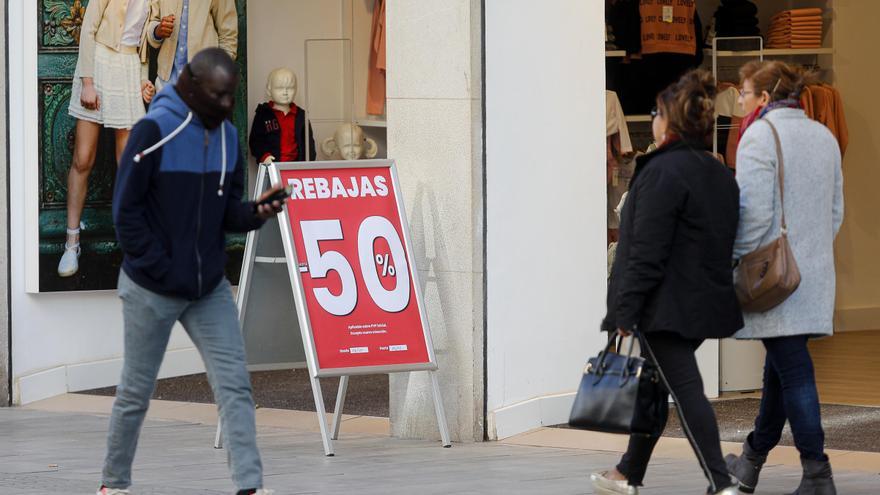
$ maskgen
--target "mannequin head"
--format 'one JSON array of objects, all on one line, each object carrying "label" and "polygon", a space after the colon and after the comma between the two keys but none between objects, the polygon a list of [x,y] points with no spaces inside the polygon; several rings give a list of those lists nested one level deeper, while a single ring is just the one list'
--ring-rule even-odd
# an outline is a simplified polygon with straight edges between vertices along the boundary
[{"label": "mannequin head", "polygon": [[338,126],[333,137],[325,140],[322,144],[322,151],[329,157],[333,158],[340,157],[344,160],[357,160],[363,158],[374,158],[378,152],[378,147],[374,139],[366,138],[361,127],[355,124],[346,123]]},{"label": "mannequin head", "polygon": [[297,80],[296,76],[291,70],[284,68],[277,68],[270,73],[267,83],[267,97],[279,107],[289,109],[293,102],[297,92]]}]

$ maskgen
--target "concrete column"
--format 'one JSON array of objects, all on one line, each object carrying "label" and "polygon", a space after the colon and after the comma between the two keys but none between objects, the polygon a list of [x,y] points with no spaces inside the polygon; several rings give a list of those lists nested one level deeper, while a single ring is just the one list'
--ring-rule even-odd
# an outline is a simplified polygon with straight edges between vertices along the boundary
[{"label": "concrete column", "polygon": [[[10,404],[9,377],[9,315],[8,292],[10,276],[8,259],[10,254],[8,247],[8,209],[9,205],[7,192],[8,176],[7,130],[8,112],[6,98],[0,98],[0,254],[0,299],[0,407]],[[0,67],[6,67],[6,1],[0,4]],[[0,95],[7,95],[6,78],[0,76]]]},{"label": "concrete column", "polygon": [[[483,189],[481,74],[481,8],[479,0],[410,0],[387,2],[387,110],[389,158],[396,159],[414,244],[413,258],[418,269],[440,369],[439,379],[453,441],[479,441],[483,439],[484,398],[483,251]],[[439,438],[433,406],[429,378],[426,373],[392,375],[390,384],[392,434],[406,438]]]}]

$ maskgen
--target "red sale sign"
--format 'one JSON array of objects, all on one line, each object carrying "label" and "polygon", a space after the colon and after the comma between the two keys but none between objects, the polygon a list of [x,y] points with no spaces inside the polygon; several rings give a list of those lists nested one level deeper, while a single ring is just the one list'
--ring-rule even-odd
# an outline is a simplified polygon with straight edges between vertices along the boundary
[{"label": "red sale sign", "polygon": [[289,266],[296,267],[292,275],[299,308],[306,310],[300,317],[301,327],[310,333],[305,340],[313,357],[316,376],[425,369],[435,369],[430,337],[422,305],[395,173],[392,162],[383,161],[277,165],[273,179],[289,187],[291,194],[281,219]]}]

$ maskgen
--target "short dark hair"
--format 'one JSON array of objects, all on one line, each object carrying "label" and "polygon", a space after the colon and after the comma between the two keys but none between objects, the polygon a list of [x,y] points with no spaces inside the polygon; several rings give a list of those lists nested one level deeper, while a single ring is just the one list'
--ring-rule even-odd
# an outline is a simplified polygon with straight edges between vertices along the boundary
[{"label": "short dark hair", "polygon": [[697,69],[685,73],[679,80],[668,87],[659,94],[657,98],[658,107],[667,119],[669,129],[685,140],[702,142],[706,140],[714,126],[714,105],[717,89],[713,76],[707,70]]},{"label": "short dark hair", "polygon": [[224,71],[235,77],[238,77],[238,67],[232,58],[224,50],[215,47],[205,49],[198,52],[189,63],[190,71],[192,75],[198,78],[204,78],[213,71],[219,69]]}]

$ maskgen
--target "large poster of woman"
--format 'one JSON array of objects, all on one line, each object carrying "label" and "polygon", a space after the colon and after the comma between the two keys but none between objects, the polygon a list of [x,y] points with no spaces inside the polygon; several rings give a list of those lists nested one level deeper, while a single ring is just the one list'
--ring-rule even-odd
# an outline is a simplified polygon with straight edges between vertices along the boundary
[{"label": "large poster of woman", "polygon": [[[227,32],[237,31],[237,44],[233,44],[242,75],[234,120],[241,136],[246,136],[246,1],[240,0],[38,0],[37,5],[40,25],[38,67],[40,134],[39,165],[39,287],[41,292],[115,289],[122,258],[116,240],[111,211],[116,164],[127,139],[128,131],[141,116],[156,90],[158,58],[162,41],[186,44],[187,35],[198,40],[200,27],[214,25],[213,20],[197,18],[226,10],[227,18],[238,19]],[[233,283],[237,282],[245,237],[229,236],[227,275]]]}]

